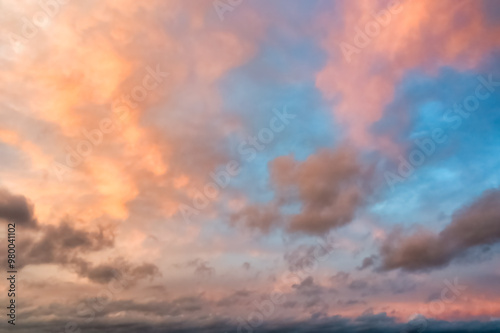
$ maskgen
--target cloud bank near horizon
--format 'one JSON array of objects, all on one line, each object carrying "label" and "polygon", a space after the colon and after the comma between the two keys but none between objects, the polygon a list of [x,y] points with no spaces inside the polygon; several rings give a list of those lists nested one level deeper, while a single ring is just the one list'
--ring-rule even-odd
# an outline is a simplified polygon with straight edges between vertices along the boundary
[{"label": "cloud bank near horizon", "polygon": [[69,322],[89,332],[110,328],[129,332],[171,330],[181,332],[229,330],[239,317],[246,326],[262,317],[261,331],[362,331],[366,329],[401,332],[417,314],[427,317],[428,332],[469,331],[491,332],[500,313],[500,185],[498,171],[500,167],[500,4],[496,1],[277,0],[233,1],[225,0],[77,1],[1,1],[0,32],[0,155],[0,226],[16,223],[22,293],[19,311],[26,332],[36,326],[48,331]]}]

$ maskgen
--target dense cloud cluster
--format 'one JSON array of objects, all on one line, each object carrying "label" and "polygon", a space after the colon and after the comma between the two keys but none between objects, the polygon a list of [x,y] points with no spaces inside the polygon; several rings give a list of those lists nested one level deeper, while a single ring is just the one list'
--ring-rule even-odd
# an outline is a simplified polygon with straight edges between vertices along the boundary
[{"label": "dense cloud cluster", "polygon": [[[319,320],[310,320],[291,323],[269,322],[255,329],[248,329],[228,321],[213,319],[205,319],[205,323],[201,325],[192,322],[162,323],[153,324],[122,322],[85,324],[81,326],[85,332],[94,333],[109,331],[120,333],[160,333],[164,332],[175,333],[218,333],[222,332],[233,333],[249,333],[253,332],[272,333],[368,333],[418,333],[422,332],[435,333],[468,333],[472,332],[481,333],[492,333],[498,331],[500,321],[480,322],[476,321],[462,322],[451,322],[434,320],[418,317],[406,323],[400,323],[385,313],[373,314],[369,312],[356,318],[351,319],[340,316],[329,317]],[[179,300],[174,303],[163,303],[137,304],[131,301],[121,302],[115,302],[111,304],[113,309],[119,308],[142,312],[155,313],[160,314],[159,309],[165,308],[165,313],[175,314],[177,309],[188,306],[193,312],[203,305],[198,302],[187,300]],[[31,323],[17,329],[21,333],[29,333],[40,325]],[[46,326],[45,332],[65,326],[63,322],[53,322]]]},{"label": "dense cloud cluster", "polygon": [[468,250],[481,245],[490,245],[500,241],[500,190],[494,189],[485,192],[471,204],[455,212],[449,225],[438,234],[433,233],[424,229],[420,229],[410,235],[406,235],[399,229],[395,230],[392,234],[388,236],[381,248],[381,253],[383,261],[382,268],[388,270],[400,268],[410,271],[424,270],[446,266],[454,259],[463,254]]},{"label": "dense cloud cluster", "polygon": [[[273,227],[283,227],[289,232],[293,233],[297,232],[309,234],[322,234],[332,229],[341,227],[352,221],[358,208],[362,205],[368,193],[366,183],[367,171],[358,161],[355,152],[347,147],[341,147],[335,150],[324,149],[310,156],[304,161],[298,161],[292,156],[280,156],[270,163],[271,184],[275,192],[275,199],[267,205],[256,205],[247,207],[232,216],[232,223],[240,223],[252,228],[257,228],[265,232],[269,231]],[[300,212],[296,214],[287,214],[283,212],[286,208],[299,207]]]},{"label": "dense cloud cluster", "polygon": [[[500,243],[500,189],[491,190],[454,213],[442,232],[430,231],[431,216],[447,218],[455,199],[461,202],[497,184],[499,134],[500,1],[434,0],[407,1],[203,0],[39,1],[19,0],[2,7],[0,43],[0,156],[0,221],[18,225],[16,264],[24,278],[22,291],[31,302],[19,302],[19,332],[60,332],[78,311],[74,296],[100,290],[122,274],[133,283],[102,308],[93,322],[77,319],[82,332],[238,332],[237,320],[269,301],[271,289],[282,288],[287,299],[254,332],[345,332],[494,332],[499,322],[439,322],[422,318],[404,325],[400,321],[443,297],[443,275],[460,273],[470,288],[445,308],[438,318],[493,320],[499,310],[498,255],[491,263],[477,263],[472,270],[455,266],[440,274],[412,274],[445,266],[462,257]],[[415,141],[424,159],[404,174],[392,194],[381,182],[384,172],[404,157]],[[295,121],[282,127],[273,108],[293,105]],[[334,233],[339,245],[311,246],[313,237]],[[405,225],[421,220],[424,225],[410,233],[400,227],[388,234],[387,225]],[[437,130],[447,138],[446,144],[429,143],[425,136]],[[237,177],[223,172],[229,161],[239,163]],[[182,218],[182,207],[195,206],[194,220]],[[439,203],[435,198],[453,191],[458,194]],[[340,44],[350,45],[349,55]],[[244,163],[245,151],[253,154]]]}]

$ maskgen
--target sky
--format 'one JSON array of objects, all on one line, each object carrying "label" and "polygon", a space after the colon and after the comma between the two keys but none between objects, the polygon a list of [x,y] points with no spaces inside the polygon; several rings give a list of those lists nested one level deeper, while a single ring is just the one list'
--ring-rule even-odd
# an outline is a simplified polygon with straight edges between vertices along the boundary
[{"label": "sky", "polygon": [[[15,225],[15,321],[5,313],[0,332],[210,332],[497,332],[500,327],[500,2],[493,0],[155,0],[143,1],[123,0],[0,0],[0,215],[3,276],[8,277],[8,228]],[[3,308],[10,306],[9,283],[4,277],[0,299]]]}]

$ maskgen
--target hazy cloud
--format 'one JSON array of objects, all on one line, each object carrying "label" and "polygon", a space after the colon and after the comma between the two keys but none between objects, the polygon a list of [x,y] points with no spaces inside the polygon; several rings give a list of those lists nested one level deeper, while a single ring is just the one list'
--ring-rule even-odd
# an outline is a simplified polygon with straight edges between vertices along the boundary
[{"label": "hazy cloud", "polygon": [[364,258],[362,263],[360,267],[358,267],[358,270],[363,270],[374,265],[375,263],[376,256],[372,255],[372,256]]},{"label": "hazy cloud", "polygon": [[54,264],[62,266],[72,270],[82,277],[86,277],[92,282],[104,284],[109,282],[119,274],[126,274],[131,279],[136,280],[161,275],[157,266],[150,263],[144,263],[138,266],[133,265],[122,258],[117,258],[108,263],[95,265],[81,256],[92,252],[96,252],[113,247],[115,238],[113,229],[110,227],[98,227],[96,231],[88,231],[76,228],[71,225],[69,220],[64,220],[59,226],[45,225],[41,228],[38,237],[23,239],[21,245],[24,250],[21,254],[21,267],[29,265]]},{"label": "hazy cloud", "polygon": [[[448,322],[422,318],[406,323],[398,323],[395,318],[389,316],[385,313],[379,314],[367,314],[351,319],[339,316],[327,317],[291,323],[276,322],[264,324],[258,327],[258,331],[264,333],[361,333],[365,332],[380,333],[421,332],[423,328],[427,333],[467,333],[471,332],[482,333],[496,332],[500,321],[481,322],[477,321]],[[105,324],[97,323],[92,325],[82,324],[82,330],[91,333],[97,333],[105,331],[111,331],[119,333],[141,333],[145,332],[152,333],[166,332],[175,333],[205,333],[238,332],[239,325],[226,321],[214,319],[206,322],[202,325],[193,322],[148,324],[144,323],[133,323],[125,321]],[[116,313],[127,310],[160,315],[166,313],[170,315],[175,315],[183,312],[196,312],[204,305],[202,301],[194,299],[186,299],[168,302],[137,303],[133,301],[121,301],[113,302],[105,308],[105,313]],[[39,327],[39,323],[28,323],[19,328],[19,333],[30,333]],[[44,327],[55,330],[64,327],[65,321],[44,323]]]}]

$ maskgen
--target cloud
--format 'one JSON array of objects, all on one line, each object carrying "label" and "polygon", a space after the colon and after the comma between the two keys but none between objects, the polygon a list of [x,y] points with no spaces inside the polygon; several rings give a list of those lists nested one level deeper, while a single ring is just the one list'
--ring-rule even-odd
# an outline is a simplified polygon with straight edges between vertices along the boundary
[{"label": "cloud", "polygon": [[161,274],[157,266],[150,263],[144,263],[140,265],[134,265],[121,258],[117,258],[108,263],[95,265],[81,257],[90,253],[112,248],[114,244],[115,236],[112,227],[99,227],[97,231],[88,231],[74,228],[69,220],[64,220],[59,226],[47,225],[42,226],[37,237],[23,239],[21,245],[24,250],[21,254],[21,268],[30,265],[53,264],[65,267],[75,272],[81,277],[87,278],[93,282],[103,284],[110,282],[119,274],[126,274],[130,279],[137,280],[143,279],[148,277],[152,278]]},{"label": "cloud", "polygon": [[[203,297],[182,297],[171,300],[153,301],[145,302],[129,299],[111,301],[103,306],[101,311],[96,311],[96,316],[101,317],[113,316],[119,313],[132,313],[144,315],[153,315],[163,317],[178,316],[183,314],[194,313],[206,308],[208,303]],[[54,307],[54,305],[50,305],[50,309]],[[81,303],[82,299],[78,302]]]},{"label": "cloud", "polygon": [[15,195],[9,192],[8,190],[0,188],[0,220],[4,220],[11,223],[15,223],[20,226],[31,228],[37,227],[37,220],[34,214],[34,207],[32,203],[25,197],[21,195]]},{"label": "cloud", "polygon": [[372,255],[372,256],[364,258],[362,263],[360,267],[358,267],[358,270],[363,270],[374,265],[377,257],[374,255]]},{"label": "cloud", "polygon": [[296,284],[292,285],[292,288],[296,289],[300,294],[310,297],[311,296],[320,296],[325,290],[320,286],[315,283],[313,277],[309,276],[307,278],[300,282],[300,284]]},{"label": "cloud", "polygon": [[129,263],[122,258],[118,258],[112,262],[91,267],[90,268],[88,263],[81,265],[78,270],[78,274],[83,277],[87,277],[90,281],[101,284],[107,284],[119,276],[125,275],[130,282],[134,282],[146,278],[153,279],[154,277],[161,276],[159,268],[155,265],[151,263],[145,263],[141,265],[135,266]]},{"label": "cloud", "polygon": [[345,272],[339,272],[332,276],[331,275],[330,280],[336,284],[345,284],[349,279],[350,274]]},{"label": "cloud", "polygon": [[303,271],[307,271],[314,270],[318,264],[319,261],[325,259],[325,256],[329,255],[334,248],[329,244],[322,244],[320,245],[309,245],[311,246],[302,245],[290,251],[285,253],[283,257],[285,261],[288,265],[288,269],[292,272]]},{"label": "cloud", "polygon": [[338,303],[337,304],[343,307],[346,307],[354,305],[365,305],[366,303],[365,301],[355,300],[351,300],[343,301],[345,300],[340,300],[336,302]]},{"label": "cloud", "polygon": [[[500,26],[488,24],[481,2],[448,0],[436,2],[431,0],[413,1],[396,1],[396,11],[389,15],[386,23],[378,25],[372,15],[388,9],[388,1],[363,1],[341,1],[336,3],[335,10],[327,11],[318,22],[326,37],[321,43],[328,55],[328,62],[317,75],[316,84],[326,98],[332,100],[332,111],[337,121],[345,127],[348,135],[354,144],[358,146],[381,149],[389,153],[395,153],[398,149],[389,137],[376,136],[370,131],[370,127],[382,118],[385,109],[394,98],[395,90],[401,80],[410,70],[417,69],[433,75],[440,67],[449,66],[464,70],[475,68],[481,60],[500,45],[497,36]],[[357,48],[357,52],[350,57],[345,57],[340,46],[343,41]],[[371,24],[379,27],[373,38],[361,38],[359,31],[364,31]],[[439,21],[435,21],[428,13],[436,13],[439,17]],[[411,115],[401,112],[403,118]],[[366,87],[362,91],[358,90],[360,86]]]},{"label": "cloud", "polygon": [[72,262],[77,254],[82,254],[99,251],[103,249],[112,247],[114,243],[114,234],[110,228],[101,228],[97,231],[91,231],[81,230],[74,228],[69,220],[63,220],[59,226],[48,225],[44,225],[40,231],[40,235],[35,239],[27,239],[23,240],[22,248],[26,249],[22,252],[23,258],[21,262],[25,265],[50,264],[50,263],[63,264],[68,264]]},{"label": "cloud", "polygon": [[[255,205],[248,207],[233,215],[230,221],[234,224],[242,224],[251,228],[256,228],[267,233],[272,227],[284,227],[289,233],[321,234],[348,224],[353,219],[357,209],[363,204],[368,193],[367,184],[368,170],[358,162],[355,152],[347,147],[343,146],[336,149],[323,149],[310,156],[304,161],[298,161],[292,156],[281,156],[272,161],[269,166],[272,186],[275,192],[275,199],[267,205]],[[285,208],[295,206],[300,206],[300,213],[287,215],[282,213]]]},{"label": "cloud", "polygon": [[354,290],[362,290],[368,287],[368,283],[366,281],[362,280],[353,280],[349,285],[349,289]]},{"label": "cloud", "polygon": [[500,209],[500,190],[495,189],[486,191],[471,204],[460,209],[453,214],[451,222],[440,233],[436,234],[421,228],[409,235],[405,235],[401,229],[396,229],[387,238],[381,246],[382,269],[389,270],[400,268],[409,271],[427,270],[446,266],[454,259],[462,255],[468,250],[478,246],[495,244],[500,241]]},{"label": "cloud", "polygon": [[214,268],[210,266],[208,261],[205,261],[199,258],[194,259],[182,264],[174,264],[174,267],[178,268],[185,267],[194,267],[194,274],[200,277],[201,277],[205,278],[210,277],[215,274],[215,268]]},{"label": "cloud", "polygon": [[[2,34],[0,46],[0,91],[0,149],[6,162],[0,169],[0,176],[13,192],[22,189],[23,196],[0,192],[0,218],[39,228],[19,234],[19,259],[26,268],[27,286],[50,274],[55,287],[43,297],[34,298],[30,310],[61,296],[59,292],[85,293],[113,280],[117,271],[144,282],[119,296],[129,298],[111,303],[107,314],[81,331],[100,332],[115,329],[130,332],[188,331],[225,332],[229,325],[218,322],[217,314],[250,310],[243,303],[285,283],[276,278],[284,267],[280,264],[282,244],[341,229],[347,245],[357,241],[372,213],[367,204],[369,175],[364,158],[378,158],[348,147],[320,149],[346,137],[350,145],[392,145],[372,138],[371,125],[379,121],[408,71],[424,69],[424,76],[448,64],[467,73],[498,44],[498,27],[484,28],[483,16],[474,2],[457,9],[455,0],[405,2],[403,10],[383,33],[358,55],[359,62],[348,66],[339,55],[338,42],[354,38],[354,27],[388,1],[291,1],[287,0],[246,2],[230,13],[224,23],[218,20],[211,0],[200,0],[195,4],[184,0],[108,1],[89,0],[83,4],[75,1],[59,6],[57,15],[26,44],[24,52],[14,53]],[[322,320],[291,324],[271,323],[261,331],[360,331],[381,326],[389,332],[398,325],[386,315],[355,320],[342,317],[323,320],[327,313],[317,299],[328,291],[323,281],[336,272],[359,265],[363,272],[341,273],[331,280],[347,293],[342,298],[354,317],[362,309],[358,293],[369,294],[378,281],[366,278],[370,285],[359,289],[359,275],[367,276],[375,265],[371,257],[356,263],[343,250],[318,272],[289,290],[293,307],[282,315],[302,319],[310,315]],[[211,202],[194,223],[183,223],[178,213],[180,205],[191,204],[210,179],[210,174],[236,155],[237,140],[258,124],[274,100],[299,105],[306,119],[284,133],[285,137],[260,155],[246,175],[234,180],[216,202]],[[496,232],[492,227],[484,235],[459,222],[441,235],[425,231],[414,242],[428,242],[426,250],[435,251],[437,266],[455,256],[440,244],[441,239],[459,244],[450,246],[453,251],[475,247]],[[120,106],[130,111],[113,133],[106,133],[81,165],[71,169],[61,182],[52,174],[52,161],[64,163],[70,149],[85,148],[85,142],[96,141],[95,132],[103,119],[116,117],[116,103],[135,95],[135,99]],[[413,288],[409,282],[379,291],[380,300],[364,296],[369,306],[407,313],[419,302],[390,296]],[[9,5],[0,20],[6,31],[21,32],[24,17],[32,18],[39,2],[20,0]],[[292,271],[312,268],[314,254],[322,256],[321,249],[304,247],[304,253],[293,251],[285,255],[286,266]],[[148,68],[169,72],[157,89],[141,94]],[[230,218],[234,224],[272,234],[254,238],[224,226],[227,209],[237,212]],[[65,326],[64,304],[45,313],[42,325],[28,327],[32,332],[49,325],[52,318],[61,318]],[[180,298],[187,292],[206,288],[198,277],[213,277],[204,293],[209,300]],[[149,290],[143,283],[163,273],[167,274],[160,284],[170,295]],[[201,257],[173,273],[159,268]],[[259,285],[252,295],[240,290],[250,279]],[[116,222],[116,228],[98,226],[101,220]],[[255,192],[249,191],[248,178],[259,185]],[[312,139],[290,148],[290,140]],[[260,191],[270,172],[268,192]],[[231,195],[241,189],[248,197]],[[38,291],[33,288],[25,291],[28,297]],[[83,220],[60,220],[66,215]],[[36,201],[36,215],[29,199]],[[361,223],[344,228],[355,219]],[[71,293],[63,303],[76,299]],[[142,322],[134,315],[149,317]],[[162,321],[183,321],[176,325]]]},{"label": "cloud", "polygon": [[222,307],[235,306],[233,305],[241,304],[244,300],[250,296],[252,296],[252,293],[248,291],[244,290],[240,290],[235,292],[229,296],[219,300],[216,304],[217,306]]},{"label": "cloud", "polygon": [[[420,318],[408,323],[399,323],[393,318],[384,313],[377,314],[367,314],[353,319],[337,316],[294,322],[296,323],[268,322],[261,325],[256,330],[265,333],[284,333],[288,332],[303,333],[360,333],[365,332],[378,333],[421,332],[423,327],[427,333],[465,333],[469,332],[486,333],[495,332],[500,322],[496,321],[484,322],[475,321],[465,322],[451,322]],[[112,331],[118,333],[166,332],[177,333],[213,333],[246,331],[239,326],[222,320],[211,319],[202,324],[192,323],[153,323],[118,321],[107,323],[82,324],[82,330],[91,333],[96,333],[104,331]],[[195,312],[205,305],[200,300],[190,299],[180,299],[173,302],[162,302],[140,303],[133,301],[116,301],[108,305],[111,310],[104,311],[108,313],[118,313],[122,311],[134,311],[142,313],[148,313],[161,315],[160,310],[173,316],[178,314],[182,311]],[[41,327],[50,330],[56,330],[65,326],[66,320],[40,323],[27,323],[17,331],[23,333],[28,333]]]},{"label": "cloud", "polygon": [[242,210],[236,213],[231,216],[231,224],[242,224],[249,228],[253,229],[257,229],[267,234],[271,229],[271,228],[281,224],[283,219],[279,211],[278,207],[273,205],[267,206],[252,205],[242,209]]},{"label": "cloud", "polygon": [[110,265],[99,265],[97,266],[89,269],[84,272],[79,273],[86,276],[89,280],[90,280],[94,282],[103,284],[108,283],[113,280],[116,276],[117,273],[116,268]]},{"label": "cloud", "polygon": [[[76,1],[54,6],[57,13],[44,28],[36,28],[37,34],[18,52],[10,46],[9,33],[21,34],[24,17],[31,18],[35,12],[45,15],[41,6],[24,0],[6,8],[0,22],[6,33],[1,35],[0,72],[5,79],[0,86],[5,93],[0,97],[0,114],[10,120],[0,125],[0,144],[16,153],[8,158],[21,168],[9,168],[5,176],[14,179],[19,187],[29,188],[28,197],[47,196],[47,200],[37,204],[37,211],[48,211],[56,200],[68,210],[92,210],[117,219],[125,219],[140,209],[164,217],[172,218],[182,204],[192,204],[197,189],[203,188],[211,171],[230,160],[225,145],[228,134],[240,128],[239,117],[225,115],[217,83],[228,71],[245,63],[253,57],[258,49],[256,44],[265,30],[264,20],[250,10],[240,14],[240,20],[220,24],[211,0],[202,0],[195,6],[176,0],[166,2],[154,0],[146,4],[126,0],[121,3],[104,3],[96,1],[83,5]],[[102,120],[114,120],[113,130],[98,134]],[[53,161],[65,166],[62,182],[57,178]],[[69,154],[83,161],[75,167],[66,166]],[[150,74],[155,71],[169,74],[156,83]],[[149,84],[158,87],[145,91],[144,78]],[[38,183],[41,173],[45,180]]]}]

